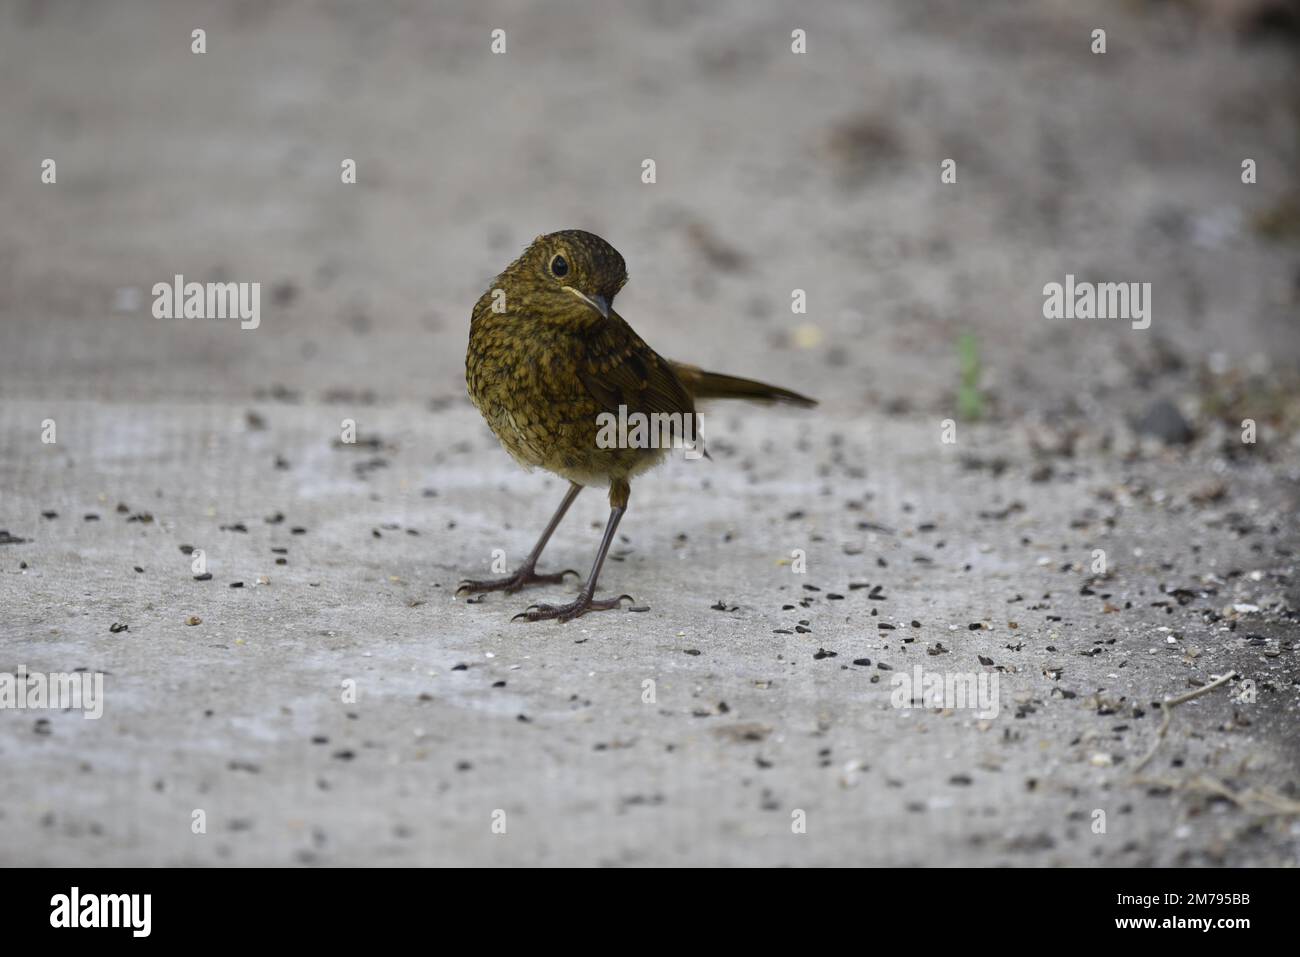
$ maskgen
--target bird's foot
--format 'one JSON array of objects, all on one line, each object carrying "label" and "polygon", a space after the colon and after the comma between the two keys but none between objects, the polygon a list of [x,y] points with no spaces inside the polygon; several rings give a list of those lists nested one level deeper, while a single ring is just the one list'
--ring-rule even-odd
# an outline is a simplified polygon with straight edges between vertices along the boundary
[{"label": "bird's foot", "polygon": [[567,574],[580,575],[576,570],[570,569],[555,574],[538,574],[534,568],[526,566],[519,569],[511,575],[502,578],[478,580],[462,580],[458,586],[456,594],[473,594],[494,591],[502,591],[513,593],[529,585],[542,584],[560,584]]},{"label": "bird's foot", "polygon": [[568,621],[595,610],[608,610],[617,608],[622,600],[635,601],[629,594],[607,599],[595,599],[583,592],[574,601],[561,605],[537,604],[514,616],[512,622],[522,619],[532,622],[546,620]]}]

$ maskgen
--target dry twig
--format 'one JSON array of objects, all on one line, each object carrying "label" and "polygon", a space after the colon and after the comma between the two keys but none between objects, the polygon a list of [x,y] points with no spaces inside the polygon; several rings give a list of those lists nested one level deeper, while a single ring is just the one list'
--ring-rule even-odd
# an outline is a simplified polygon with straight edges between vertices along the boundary
[{"label": "dry twig", "polygon": [[1165,737],[1172,720],[1173,710],[1176,706],[1206,694],[1225,684],[1236,675],[1235,671],[1229,671],[1209,684],[1179,696],[1164,699],[1161,708],[1164,716],[1155,741],[1150,749],[1134,768],[1134,773],[1140,772],[1150,761],[1163,741]]}]

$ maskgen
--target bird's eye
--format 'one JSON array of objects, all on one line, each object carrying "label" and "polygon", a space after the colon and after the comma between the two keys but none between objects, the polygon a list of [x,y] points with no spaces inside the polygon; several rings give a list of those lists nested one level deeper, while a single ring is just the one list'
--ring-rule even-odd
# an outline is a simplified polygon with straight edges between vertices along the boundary
[{"label": "bird's eye", "polygon": [[553,275],[558,278],[563,278],[569,273],[569,265],[566,260],[562,255],[556,255],[552,260],[550,264],[550,269]]}]

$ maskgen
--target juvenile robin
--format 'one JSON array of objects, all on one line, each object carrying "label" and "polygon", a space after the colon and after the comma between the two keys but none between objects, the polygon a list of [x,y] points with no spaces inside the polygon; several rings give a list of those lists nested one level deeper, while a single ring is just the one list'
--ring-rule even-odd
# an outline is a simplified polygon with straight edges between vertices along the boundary
[{"label": "juvenile robin", "polygon": [[[594,597],[598,576],[628,504],[632,477],[661,461],[675,442],[691,443],[698,434],[695,401],[730,398],[814,406],[816,401],[783,388],[667,360],[651,349],[613,308],[614,297],[627,280],[624,258],[602,238],[582,230],[566,230],[540,236],[492,282],[473,308],[466,364],[469,395],[505,449],[528,470],[540,466],[570,481],[570,488],[531,552],[514,573],[499,579],[462,581],[457,592],[515,591],[532,584],[554,584],[573,571],[542,575],[535,568],[540,555],[579,492],[586,486],[609,486],[610,515],[586,583],[572,603],[533,605],[515,618],[570,620],[591,611],[615,608],[626,595],[601,600]],[[628,435],[621,423],[664,422],[670,441],[644,441],[655,432]]]}]

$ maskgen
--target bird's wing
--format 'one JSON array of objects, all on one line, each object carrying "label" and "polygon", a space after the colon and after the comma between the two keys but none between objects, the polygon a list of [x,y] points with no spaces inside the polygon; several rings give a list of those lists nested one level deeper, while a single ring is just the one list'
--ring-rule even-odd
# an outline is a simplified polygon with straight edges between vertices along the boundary
[{"label": "bird's wing", "polygon": [[677,413],[687,429],[694,429],[694,402],[669,362],[658,355],[614,312],[608,320],[586,334],[584,355],[578,365],[578,376],[588,392],[602,409],[616,415],[620,406],[625,406],[628,414]]}]

